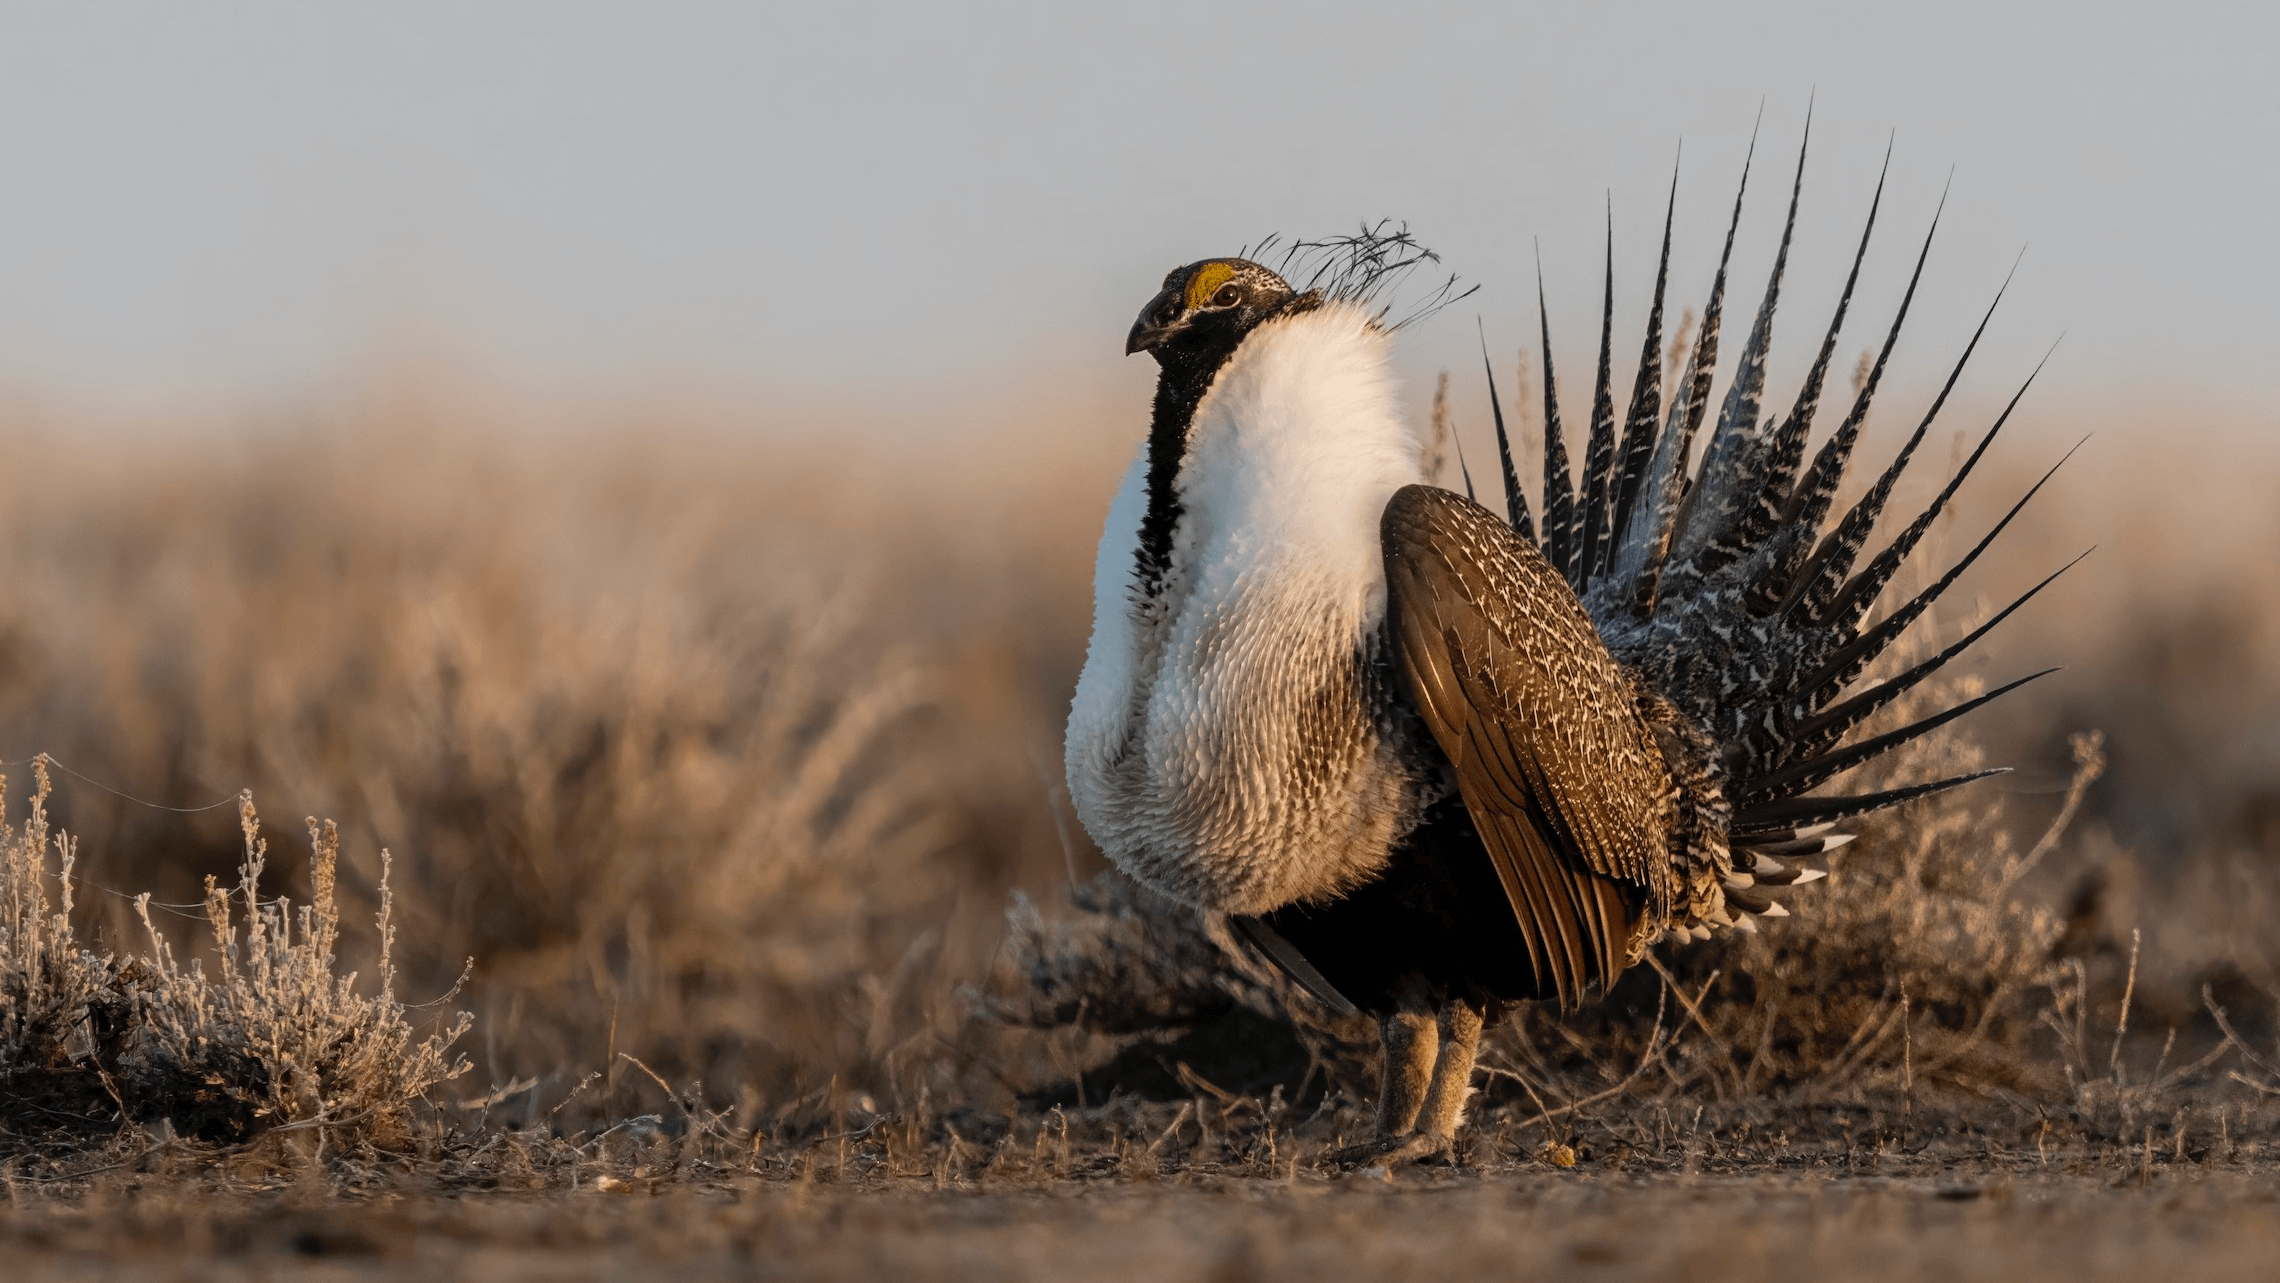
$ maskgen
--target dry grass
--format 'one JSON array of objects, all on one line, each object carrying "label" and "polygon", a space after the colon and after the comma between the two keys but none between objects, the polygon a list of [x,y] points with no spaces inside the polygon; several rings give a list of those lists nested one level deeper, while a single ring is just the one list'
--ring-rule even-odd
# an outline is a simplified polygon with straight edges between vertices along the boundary
[{"label": "dry grass", "polygon": [[[233,1203],[524,1189],[668,1193],[687,1227],[731,1199],[783,1235],[788,1203],[962,1189],[1017,1205],[1026,1192],[1166,1188],[1147,1215],[1194,1216],[1177,1188],[1326,1188],[1313,1158],[1366,1124],[1367,1030],[1330,1021],[1214,933],[1102,874],[1058,794],[1058,728],[1087,627],[1090,549],[1127,433],[1061,430],[899,446],[893,466],[798,444],[738,445],[704,425],[556,423],[504,432],[478,396],[376,395],[304,429],[117,455],[26,435],[0,492],[0,755],[45,751],[140,803],[65,775],[11,837],[0,1067],[71,1084],[68,1128],[11,1114],[2,1137],[23,1231],[70,1242],[83,1209],[127,1205],[163,1241],[167,1190]],[[1678,950],[1575,1020],[1526,1011],[1490,1044],[1469,1171],[1568,1181],[1588,1200],[1633,1181],[1894,1178],[2023,1188],[2068,1171],[2087,1182],[2207,1181],[2271,1164],[2276,921],[2259,718],[2280,708],[2280,660],[2247,648],[2275,619],[2241,589],[2271,575],[2240,541],[2168,543],[2122,483],[2098,474],[2009,559],[1983,572],[1993,594],[2062,559],[2086,513],[2153,532],[2142,549],[2105,529],[2113,571],[2034,607],[1949,694],[2054,657],[2077,663],[2060,692],[1999,706],[1883,768],[1913,777],[1993,758],[2026,762],[2028,791],[1980,787],[1911,809],[1850,848],[1761,935]],[[309,869],[266,870],[257,835],[199,807],[244,790],[322,816]],[[121,1029],[181,1076],[128,1079]],[[2209,799],[2189,827],[2153,823],[2180,795]],[[1280,1204],[1226,1223],[1267,1243]],[[1959,602],[1935,627],[1950,638],[1987,604]],[[381,934],[337,930],[338,915],[385,918]],[[443,1086],[455,1045],[473,1071]],[[2212,745],[2207,771],[2174,742]],[[2222,688],[2186,657],[2216,656]]]}]

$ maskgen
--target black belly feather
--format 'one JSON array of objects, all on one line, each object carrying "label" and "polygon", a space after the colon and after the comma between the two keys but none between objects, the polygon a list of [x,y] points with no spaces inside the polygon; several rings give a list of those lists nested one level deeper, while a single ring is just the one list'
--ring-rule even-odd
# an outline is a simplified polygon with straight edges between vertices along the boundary
[{"label": "black belly feather", "polygon": [[1395,850],[1382,876],[1327,904],[1293,904],[1256,918],[1287,942],[1344,998],[1365,1011],[1383,1013],[1395,1009],[1420,981],[1435,996],[1459,995],[1478,1000],[1522,1001],[1560,996],[1531,963],[1531,948],[1462,798],[1453,794],[1428,810],[1422,823]]}]

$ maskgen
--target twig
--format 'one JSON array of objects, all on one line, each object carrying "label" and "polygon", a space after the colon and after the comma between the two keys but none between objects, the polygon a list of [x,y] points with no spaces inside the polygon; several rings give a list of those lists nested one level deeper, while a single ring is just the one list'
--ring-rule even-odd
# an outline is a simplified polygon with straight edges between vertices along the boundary
[{"label": "twig", "polygon": [[1197,1073],[1184,1061],[1178,1061],[1174,1063],[1174,1075],[1178,1081],[1192,1090],[1199,1090],[1215,1098],[1225,1108],[1230,1109],[1241,1103],[1243,1099],[1210,1082]]},{"label": "twig", "polygon": [[[1667,1006],[1667,997],[1671,991],[1666,975],[1662,994],[1658,998],[1657,1014],[1647,1048],[1638,1063],[1626,1077],[1613,1086],[1593,1095],[1550,1110],[1542,1109],[1542,1101],[1538,1101],[1540,1113],[1536,1119],[1522,1121],[1522,1126],[1535,1122],[1547,1122],[1550,1118],[1568,1114],[1624,1093],[1660,1055],[1664,1012]],[[1488,1066],[1489,1072],[1507,1074],[1527,1087],[1526,1080],[1511,1071]]]},{"label": "twig", "polygon": [[1170,1139],[1195,1110],[1193,1100],[1183,1103],[1171,1123],[1148,1148],[1145,1152],[1152,1156]]},{"label": "twig", "polygon": [[2103,731],[2093,730],[2073,735],[2070,740],[2075,768],[2060,810],[2028,853],[2006,866],[1990,901],[2002,900],[2014,883],[2035,867],[2055,846],[2071,823],[2090,784],[2101,776],[2106,766]]},{"label": "twig", "polygon": [[2119,1056],[2126,1029],[2134,992],[2134,988],[2139,959],[2140,929],[2132,928],[2132,947],[2125,985],[2117,1017],[2117,1024],[2109,1055],[2109,1069],[2118,1087],[2122,1081],[2122,1072],[2119,1063]]},{"label": "twig", "polygon": [[2248,1087],[2265,1096],[2280,1096],[2280,1089],[2256,1081],[2242,1074],[2238,1070],[2228,1071],[2228,1079],[2232,1081]]},{"label": "twig", "polygon": [[376,1106],[359,1113],[341,1117],[329,1117],[322,1113],[315,1116],[267,1129],[248,1140],[248,1145],[268,1136],[295,1131],[347,1125],[368,1119],[385,1106]]},{"label": "twig", "polygon": [[2280,1077],[2280,1068],[2253,1052],[2231,1026],[2223,1008],[2214,1003],[2212,987],[2204,983],[2203,990],[2204,1002],[2229,1044],[2238,1050],[2251,1064],[2269,1074]]},{"label": "twig", "polygon": [[555,1117],[574,1099],[592,1085],[596,1079],[602,1076],[601,1071],[589,1071],[576,1087],[575,1087],[547,1113],[546,1120],[550,1125]]},{"label": "twig", "polygon": [[1723,1056],[1729,1071],[1734,1069],[1734,1057],[1731,1047],[1709,1028],[1700,1010],[1699,1003],[1723,972],[1715,968],[1707,978],[1695,998],[1689,999],[1659,959],[1650,951],[1645,958],[1683,1005],[1697,1028]]},{"label": "twig", "polygon": [[1903,1044],[1902,1088],[1902,1143],[1907,1145],[1912,1119],[1913,1087],[1914,1077],[1912,1051],[1912,1021],[1910,1001],[1904,979],[1901,984],[1900,1003]]},{"label": "twig", "polygon": [[539,1085],[539,1080],[535,1078],[516,1079],[503,1086],[496,1087],[489,1093],[479,1098],[454,1103],[454,1107],[464,1111],[485,1110],[532,1089]]},{"label": "twig", "polygon": [[681,1113],[685,1120],[693,1123],[694,1119],[690,1111],[664,1079],[642,1061],[628,1053],[618,1053],[619,1057],[633,1064],[660,1086],[670,1100]]},{"label": "twig", "polygon": [[[1539,1119],[1530,1121],[1547,1121],[1554,1113],[1548,1108],[1528,1078],[1515,1070],[1494,1066],[1481,1066],[1486,1072],[1507,1077],[1520,1084],[1539,1110]],[[1557,1112],[1564,1114],[1576,1107],[1572,1105],[1564,1106]]]}]

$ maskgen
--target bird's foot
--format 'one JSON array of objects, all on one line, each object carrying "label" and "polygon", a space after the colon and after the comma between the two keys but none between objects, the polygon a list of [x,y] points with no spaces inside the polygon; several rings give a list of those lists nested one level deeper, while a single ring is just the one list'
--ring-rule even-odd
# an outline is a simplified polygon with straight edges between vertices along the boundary
[{"label": "bird's foot", "polygon": [[1368,1142],[1340,1147],[1325,1154],[1323,1162],[1346,1172],[1380,1166],[1388,1171],[1414,1163],[1454,1163],[1453,1138],[1411,1133],[1403,1136],[1381,1138]]}]

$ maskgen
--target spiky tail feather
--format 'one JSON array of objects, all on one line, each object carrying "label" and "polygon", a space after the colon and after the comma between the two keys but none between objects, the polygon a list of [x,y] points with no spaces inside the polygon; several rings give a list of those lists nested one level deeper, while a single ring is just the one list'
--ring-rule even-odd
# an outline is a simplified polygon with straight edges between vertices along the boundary
[{"label": "spiky tail feather", "polygon": [[[1679,771],[1718,793],[1725,832],[1688,838],[1715,848],[1683,853],[1691,870],[1716,873],[1721,892],[1669,929],[1699,938],[1711,925],[1750,927],[1750,915],[1781,916],[1768,891],[1821,876],[1795,862],[1851,841],[1833,825],[2001,772],[1986,770],[1865,793],[1817,795],[1820,786],[2052,671],[2036,672],[1874,737],[1843,744],[1848,733],[1967,650],[2074,563],[2043,579],[1952,646],[1845,698],[1854,683],[1978,558],[2050,477],[2046,473],[1966,555],[1925,589],[1871,624],[1871,607],[2007,423],[2033,374],[1931,503],[1857,571],[1853,570],[1900,477],[1952,392],[1995,310],[1992,303],[1925,416],[1865,494],[1830,525],[1832,505],[1923,273],[1939,218],[1935,215],[1894,318],[1845,418],[1806,465],[1809,432],[1882,203],[1882,173],[1844,287],[1800,392],[1785,416],[1759,418],[1773,321],[1802,195],[1806,145],[1801,144],[1779,251],[1719,414],[1692,472],[1687,465],[1713,382],[1727,269],[1742,203],[1738,192],[1715,283],[1687,369],[1664,404],[1659,354],[1675,204],[1675,173],[1640,366],[1618,444],[1611,387],[1612,237],[1590,429],[1579,482],[1570,483],[1564,442],[1546,439],[1542,545],[1550,562],[1566,572],[1611,650],[1635,671],[1647,690],[1694,722],[1709,758]],[[1499,406],[1496,425],[1515,528],[1535,540],[1513,469]],[[1542,322],[1547,434],[1560,431],[1548,330]]]}]

